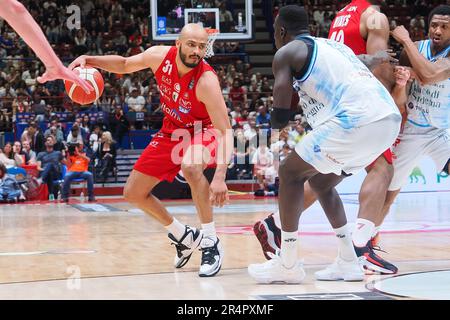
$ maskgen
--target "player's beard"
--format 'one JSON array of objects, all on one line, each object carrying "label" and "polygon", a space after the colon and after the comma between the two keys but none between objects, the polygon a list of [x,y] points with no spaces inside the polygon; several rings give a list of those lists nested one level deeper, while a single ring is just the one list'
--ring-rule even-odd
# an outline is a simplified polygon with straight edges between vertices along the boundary
[{"label": "player's beard", "polygon": [[187,55],[185,55],[182,51],[182,45],[180,45],[179,49],[179,53],[180,59],[185,66],[189,68],[195,68],[201,61],[201,59],[199,55],[198,57],[198,62],[196,63],[190,63],[186,61],[187,59]]}]

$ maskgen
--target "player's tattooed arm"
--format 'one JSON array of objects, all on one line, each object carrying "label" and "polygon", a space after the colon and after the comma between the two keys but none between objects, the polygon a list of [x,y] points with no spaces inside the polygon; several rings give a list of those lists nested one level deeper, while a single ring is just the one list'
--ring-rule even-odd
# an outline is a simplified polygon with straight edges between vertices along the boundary
[{"label": "player's tattooed arm", "polygon": [[271,112],[271,127],[274,129],[282,129],[288,124],[292,114],[291,106],[293,89],[293,76],[297,71],[302,70],[306,63],[311,63],[307,61],[308,53],[308,49],[306,44],[301,41],[294,41],[277,51],[273,59],[272,68],[275,79],[273,90],[273,108]]},{"label": "player's tattooed arm", "polygon": [[[405,54],[407,55],[408,60],[414,71],[419,81],[423,84],[433,84],[444,80],[450,78],[450,60],[448,56],[433,63],[427,60],[419,51],[415,43],[411,39],[407,30],[402,25],[392,31],[392,35],[399,43],[403,45]],[[404,56],[402,60],[405,60]]]}]

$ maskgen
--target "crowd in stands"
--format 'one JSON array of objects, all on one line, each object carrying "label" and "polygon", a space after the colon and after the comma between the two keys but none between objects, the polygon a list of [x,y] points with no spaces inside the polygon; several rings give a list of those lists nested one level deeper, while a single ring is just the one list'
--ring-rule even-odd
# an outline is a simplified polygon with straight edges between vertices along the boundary
[{"label": "crowd in stands", "polygon": [[[29,0],[22,1],[42,28],[59,57],[68,64],[76,57],[83,54],[94,55],[118,54],[124,56],[136,55],[153,45],[148,38],[148,19],[150,7],[147,0],[83,0],[77,1],[57,0],[40,3]],[[36,77],[44,71],[41,63],[34,59],[34,54],[6,23],[0,19],[0,130],[11,131],[15,113],[32,112],[38,116],[37,121],[48,120],[52,113],[68,110],[79,111],[80,106],[74,105],[65,94],[62,81],[57,81],[42,85],[36,83]],[[89,107],[89,110],[106,111],[114,121],[114,114],[117,106],[121,107],[126,117],[132,120],[131,129],[157,129],[161,126],[162,113],[159,107],[159,94],[156,82],[150,69],[130,75],[122,75],[103,73],[105,88],[101,99]],[[66,26],[68,15],[66,11],[69,5],[78,5],[81,9],[81,28],[71,30]],[[236,42],[217,42],[215,49],[217,54],[242,52],[243,46]],[[228,12],[227,6],[222,6],[220,1],[199,1],[198,5],[208,7],[214,4],[223,7]],[[172,2],[192,5],[191,1],[169,1],[168,5]],[[223,5],[228,5],[229,1],[223,1]]]},{"label": "crowd in stands", "polygon": [[[56,118],[48,124],[48,128],[43,132],[35,120],[31,121],[18,140],[6,143],[0,150],[0,165],[5,167],[7,171],[11,170],[15,172],[17,168],[25,168],[26,174],[32,179],[26,187],[32,187],[36,188],[44,184],[48,187],[46,191],[55,200],[58,196],[67,201],[71,182],[75,179],[82,179],[87,181],[88,196],[90,201],[94,201],[93,190],[94,180],[99,183],[104,183],[109,176],[117,174],[116,162],[117,148],[110,132],[104,131],[99,125],[90,126],[87,117],[77,117],[67,134],[63,133],[67,131]],[[33,180],[37,185],[33,186]]]},{"label": "crowd in stands", "polygon": [[[47,152],[48,137],[52,136],[54,141],[53,148],[55,152],[61,152],[64,162],[68,157],[68,144],[75,143],[85,146],[92,161],[103,162],[105,170],[98,171],[98,177],[105,177],[114,167],[115,145],[111,146],[112,153],[99,149],[99,130],[108,134],[117,142],[117,148],[121,148],[123,137],[131,130],[159,129],[163,114],[159,106],[159,91],[152,73],[148,70],[124,76],[115,74],[103,73],[105,88],[103,95],[96,103],[82,109],[67,98],[62,82],[56,81],[40,86],[35,78],[45,70],[30,50],[5,22],[0,21],[0,131],[11,131],[17,129],[14,125],[25,121],[29,124],[22,134],[17,130],[15,144],[21,145],[21,152],[8,152],[9,145],[5,145],[6,152],[0,157],[0,161],[10,167],[40,163],[37,159],[40,153]],[[46,1],[41,4],[26,0],[22,2],[42,27],[58,56],[67,63],[77,56],[83,54],[95,55],[114,54],[129,56],[140,53],[152,45],[148,39],[148,22],[149,6],[147,1],[134,0],[124,1],[66,1],[62,0]],[[268,79],[260,74],[251,74],[251,67],[245,59],[231,57],[215,66],[223,89],[233,126],[251,132],[270,127],[268,110],[271,105],[270,94],[272,89]],[[231,26],[236,17],[231,14],[230,1],[198,1],[203,7],[218,6],[221,10],[221,24]],[[72,4],[81,6],[81,29],[70,30],[65,24],[67,16],[66,7]],[[236,42],[215,42],[216,55],[243,52],[243,45]],[[54,188],[51,184],[60,173],[62,164],[53,164],[49,174],[41,167],[40,175],[47,182],[50,194]],[[107,116],[93,119],[82,113],[103,111]],[[14,161],[18,153],[23,154],[24,163]],[[26,120],[18,119],[20,114],[31,114]]]},{"label": "crowd in stands", "polygon": [[[82,178],[88,180],[88,189],[92,191],[92,182],[104,182],[109,175],[117,173],[115,160],[124,138],[132,130],[156,130],[160,128],[163,114],[159,105],[159,91],[151,70],[147,70],[128,75],[104,73],[105,87],[103,95],[96,103],[83,108],[72,103],[66,95],[62,81],[56,81],[41,85],[35,80],[44,70],[31,51],[6,23],[0,20],[0,132],[10,132],[16,129],[15,141],[0,147],[0,175],[4,168],[34,166],[38,168],[38,183],[47,184],[48,192],[56,198],[60,194],[65,200],[71,179]],[[252,66],[240,55],[233,54],[245,52],[244,45],[236,42],[216,42],[215,47],[216,56],[222,53],[231,54],[227,61],[210,59],[217,72],[235,136],[235,151],[228,172],[228,180],[257,178],[259,192],[276,191],[278,164],[309,129],[301,115],[277,136],[270,133],[270,111],[273,102],[271,79],[259,73],[252,72]],[[39,3],[29,0],[22,0],[42,28],[58,55],[67,64],[80,54],[97,55],[116,54],[127,56],[138,54],[153,45],[149,40],[148,33],[149,4],[147,0],[52,0]],[[414,38],[424,38],[427,28],[427,14],[437,1],[404,0],[400,1],[383,1],[382,9],[390,18],[391,26],[407,23]],[[332,20],[345,3],[325,0],[306,0],[302,3],[310,8],[312,35],[326,37]],[[230,1],[213,1],[203,0],[195,3],[204,7],[216,6],[220,8],[220,23],[233,26],[236,18],[229,7]],[[300,1],[281,0],[271,1],[260,0],[264,12],[268,12],[267,20],[269,32],[280,6]],[[79,5],[81,9],[81,29],[70,30],[65,24],[67,17],[66,8],[73,4]],[[26,120],[27,128],[19,135],[17,124],[21,122],[20,114],[31,114]],[[168,1],[168,10],[177,5],[185,1]],[[103,117],[89,117],[90,113],[103,112]],[[68,150],[74,146],[77,158]],[[69,173],[63,177],[62,172],[65,167]],[[59,190],[59,181],[66,189]]]},{"label": "crowd in stands", "polygon": [[[388,17],[392,31],[397,25],[404,25],[408,30],[413,41],[421,40],[425,38],[428,28],[428,23],[427,18],[432,9],[438,5],[446,2],[439,0],[381,0],[379,1],[373,1],[378,3],[382,12]],[[312,35],[320,37],[328,37],[328,32],[330,28],[331,24],[337,13],[340,10],[350,2],[348,1],[316,0],[275,0],[273,3],[273,18],[277,15],[280,7],[289,4],[300,4],[305,5],[308,9],[310,21],[310,31]],[[392,41],[391,46],[398,52],[400,48],[397,42]]]}]

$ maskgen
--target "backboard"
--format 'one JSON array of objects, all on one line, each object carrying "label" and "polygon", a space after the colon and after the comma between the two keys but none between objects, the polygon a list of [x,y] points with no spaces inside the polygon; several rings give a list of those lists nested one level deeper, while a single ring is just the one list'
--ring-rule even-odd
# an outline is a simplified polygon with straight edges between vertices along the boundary
[{"label": "backboard", "polygon": [[220,7],[216,7],[216,2],[213,0],[192,0],[188,1],[178,0],[170,0],[166,1],[150,0],[150,31],[151,40],[164,42],[175,40],[183,26],[187,23],[201,23],[204,27],[218,29],[220,32],[216,40],[229,41],[249,41],[253,39],[254,29],[254,22],[252,6],[254,0],[235,0],[224,2]]}]

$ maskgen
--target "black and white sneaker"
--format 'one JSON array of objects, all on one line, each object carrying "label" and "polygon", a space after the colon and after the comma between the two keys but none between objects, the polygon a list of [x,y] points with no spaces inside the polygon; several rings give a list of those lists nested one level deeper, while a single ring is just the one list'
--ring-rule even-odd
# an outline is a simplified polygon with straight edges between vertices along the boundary
[{"label": "black and white sneaker", "polygon": [[224,251],[220,242],[218,238],[215,240],[208,237],[204,237],[201,242],[201,247],[202,255],[201,264],[199,272],[199,277],[210,277],[216,275],[220,271],[223,259]]},{"label": "black and white sneaker", "polygon": [[202,232],[199,230],[193,227],[186,226],[184,234],[179,241],[170,232],[168,235],[169,239],[171,239],[172,243],[175,247],[177,252],[174,260],[174,264],[175,268],[182,268],[189,260],[194,250],[199,246],[202,239]]}]

